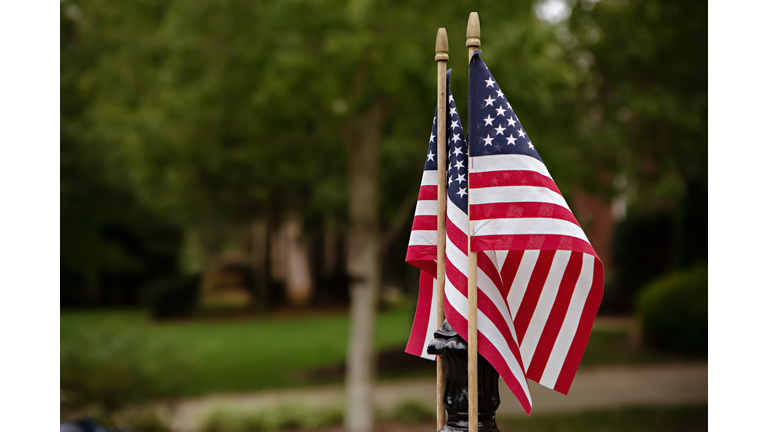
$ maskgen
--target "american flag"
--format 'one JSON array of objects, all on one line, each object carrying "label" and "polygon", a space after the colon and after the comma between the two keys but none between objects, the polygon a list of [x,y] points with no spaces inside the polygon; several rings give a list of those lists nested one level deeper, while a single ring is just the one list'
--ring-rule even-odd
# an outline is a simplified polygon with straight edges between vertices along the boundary
[{"label": "american flag", "polygon": [[[414,322],[406,349],[407,353],[429,359],[434,360],[435,356],[427,353],[427,348],[436,330],[437,302],[436,290],[437,286],[437,176],[437,109],[436,109],[429,141],[428,150],[406,257],[406,262],[420,268],[419,295]],[[455,103],[450,90],[450,69],[446,75],[447,102],[446,125],[458,126],[463,141],[463,136]],[[452,138],[446,133],[446,139]]]},{"label": "american flag", "polygon": [[[497,307],[505,318],[507,313],[513,324],[512,336],[517,345],[526,377],[556,391],[567,394],[586,347],[603,292],[603,266],[503,93],[480,57],[478,49],[470,62],[469,105],[470,186],[469,203],[473,252],[478,250],[478,267],[481,267],[481,251],[489,257],[488,271],[496,270],[498,275],[489,291],[478,281],[478,310]],[[504,302],[483,303],[481,292],[490,297],[500,295]],[[509,323],[492,319],[487,325],[505,328]]]}]

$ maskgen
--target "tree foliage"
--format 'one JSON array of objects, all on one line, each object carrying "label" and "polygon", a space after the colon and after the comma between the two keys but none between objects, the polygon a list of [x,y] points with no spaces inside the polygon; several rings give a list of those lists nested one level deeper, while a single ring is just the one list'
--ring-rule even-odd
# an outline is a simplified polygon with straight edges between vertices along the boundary
[{"label": "tree foliage", "polygon": [[[666,208],[680,215],[701,213],[701,199],[690,205],[692,189],[706,191],[706,6],[690,1],[566,1],[571,16],[558,22],[545,22],[535,15],[542,2],[445,2],[352,0],[300,0],[252,2],[232,0],[102,2],[93,0],[61,1],[62,223],[71,227],[71,237],[63,238],[63,256],[77,257],[97,269],[132,268],[133,260],[92,227],[127,218],[131,208],[184,229],[212,225],[245,223],[270,212],[278,216],[289,209],[300,209],[311,231],[343,230],[347,226],[348,148],[356,143],[343,139],[365,112],[380,103],[385,110],[379,153],[378,204],[381,228],[395,227],[393,248],[404,247],[407,225],[397,224],[398,216],[413,208],[435,102],[434,38],[438,27],[448,28],[454,95],[466,94],[464,30],[469,11],[481,13],[484,57],[567,198],[580,189],[602,194],[607,202],[617,195],[627,195],[632,213]],[[466,98],[457,98],[461,116],[466,116]],[[704,233],[677,234],[680,243]]]}]

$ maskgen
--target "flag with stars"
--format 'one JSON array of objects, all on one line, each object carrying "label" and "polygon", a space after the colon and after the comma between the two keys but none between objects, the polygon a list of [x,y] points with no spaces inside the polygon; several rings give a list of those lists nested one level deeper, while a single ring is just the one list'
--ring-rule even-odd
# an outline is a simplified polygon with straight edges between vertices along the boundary
[{"label": "flag with stars", "polygon": [[[437,176],[437,110],[436,108],[421,184],[405,262],[420,268],[419,295],[414,321],[406,348],[407,353],[429,359],[434,360],[435,356],[427,353],[427,348],[436,329],[437,309],[436,289],[437,285]],[[446,75],[447,86],[446,137],[447,141],[459,139],[463,140],[463,133],[453,96],[450,90],[450,69]]]},{"label": "flag with stars", "polygon": [[[529,137],[499,86],[480,57],[481,50],[476,50],[469,65],[469,162],[468,209],[472,251],[478,251],[478,351],[490,361],[508,385],[510,381],[500,368],[514,361],[502,352],[502,345],[509,345],[511,353],[520,364],[527,378],[567,395],[586,346],[603,293],[603,268],[601,262],[556,185]],[[484,266],[489,280],[482,284],[480,271]],[[498,350],[504,361],[485,354]]]}]

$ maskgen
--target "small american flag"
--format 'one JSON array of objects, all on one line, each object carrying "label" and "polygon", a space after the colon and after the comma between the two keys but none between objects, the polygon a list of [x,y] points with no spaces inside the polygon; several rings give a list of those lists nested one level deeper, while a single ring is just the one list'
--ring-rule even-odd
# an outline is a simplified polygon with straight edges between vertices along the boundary
[{"label": "small american flag", "polygon": [[[433,360],[435,356],[427,353],[427,348],[436,330],[437,304],[436,290],[437,286],[437,187],[437,108],[429,141],[428,150],[406,257],[406,262],[420,268],[419,295],[414,322],[406,349],[406,353]],[[463,136],[454,100],[450,90],[450,69],[446,76],[448,105],[446,125],[458,126],[463,141]],[[446,134],[447,140],[452,136]]]}]

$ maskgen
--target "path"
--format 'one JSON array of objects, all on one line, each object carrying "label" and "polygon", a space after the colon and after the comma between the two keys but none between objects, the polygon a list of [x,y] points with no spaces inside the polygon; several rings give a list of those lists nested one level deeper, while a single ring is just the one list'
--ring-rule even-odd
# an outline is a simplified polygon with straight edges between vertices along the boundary
[{"label": "path", "polygon": [[[708,369],[706,362],[630,367],[626,366],[583,370],[577,373],[568,397],[531,382],[530,386],[533,403],[532,415],[549,412],[560,412],[639,405],[707,403]],[[248,412],[261,411],[275,407],[289,405],[302,406],[311,409],[344,406],[344,389],[340,386],[299,389],[286,389],[244,394],[216,395],[181,401],[174,412],[172,424],[175,431],[195,431],[205,418],[217,410]],[[417,401],[427,406],[434,405],[436,397],[434,380],[419,379],[408,381],[386,382],[376,385],[375,402],[378,409],[387,410],[404,401]],[[526,415],[504,383],[500,383],[502,403],[497,413],[502,416],[515,416]]]}]

